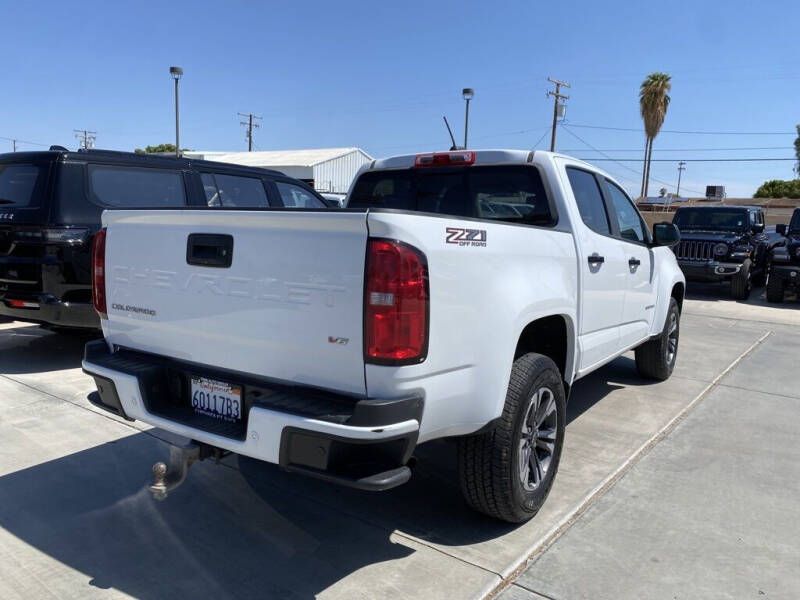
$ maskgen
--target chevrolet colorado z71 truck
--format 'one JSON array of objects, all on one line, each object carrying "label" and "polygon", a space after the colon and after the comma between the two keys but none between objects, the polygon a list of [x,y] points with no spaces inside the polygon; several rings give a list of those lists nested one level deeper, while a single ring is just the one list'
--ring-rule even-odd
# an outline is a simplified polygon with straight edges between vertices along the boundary
[{"label": "chevrolet colorado z71 truck", "polygon": [[778,303],[783,302],[786,290],[791,288],[796,294],[800,292],[800,208],[795,208],[789,225],[781,224],[776,227],[777,233],[786,237],[785,242],[772,249],[771,267],[767,284],[766,297],[769,302]]},{"label": "chevrolet colorado z71 truck", "polygon": [[753,287],[763,286],[767,279],[771,249],[783,239],[779,235],[765,232],[764,212],[760,206],[695,206],[681,207],[676,211],[673,222],[681,232],[681,242],[675,247],[678,263],[688,281],[707,282],[730,281],[730,294],[733,299],[743,300],[748,298]]},{"label": "chevrolet colorado z71 truck", "polygon": [[288,470],[363,489],[387,489],[408,481],[414,446],[438,438],[457,438],[461,486],[469,505],[496,518],[518,523],[533,516],[546,498],[557,470],[565,433],[567,396],[575,381],[633,348],[641,376],[662,380],[670,376],[676,359],[685,282],[670,247],[680,240],[672,223],[656,224],[652,238],[630,198],[612,178],[585,162],[546,152],[484,150],[420,154],[373,161],[357,175],[344,210],[179,210],[107,211],[93,251],[94,299],[106,339],[87,344],[83,367],[98,383],[94,403],[123,417],[140,420],[192,440],[185,452],[175,446],[173,471],[157,463],[154,493],[182,482],[189,461],[228,451],[275,463]]}]

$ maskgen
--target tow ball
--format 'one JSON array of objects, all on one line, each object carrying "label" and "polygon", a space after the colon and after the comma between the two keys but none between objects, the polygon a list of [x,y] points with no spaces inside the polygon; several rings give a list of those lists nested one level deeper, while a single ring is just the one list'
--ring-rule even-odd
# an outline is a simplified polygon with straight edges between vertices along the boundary
[{"label": "tow ball", "polygon": [[156,462],[152,468],[154,480],[149,489],[155,500],[164,500],[168,494],[182,484],[185,480],[190,466],[195,462],[214,456],[217,462],[224,456],[230,453],[218,448],[192,441],[177,443],[170,443],[169,448],[169,457],[168,464],[161,462]]}]

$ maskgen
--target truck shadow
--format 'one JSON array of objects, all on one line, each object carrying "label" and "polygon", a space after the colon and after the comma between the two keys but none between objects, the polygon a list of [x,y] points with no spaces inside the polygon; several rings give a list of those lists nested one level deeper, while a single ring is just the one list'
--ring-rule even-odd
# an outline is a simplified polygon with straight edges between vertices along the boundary
[{"label": "truck shadow", "polygon": [[0,330],[0,373],[11,374],[37,373],[55,371],[80,367],[86,342],[99,336],[100,332],[78,330],[68,333],[57,333],[35,326],[20,324],[15,327],[11,327]]},{"label": "truck shadow", "polygon": [[[520,526],[498,522],[471,511],[461,497],[456,466],[456,443],[437,440],[417,448],[418,463],[408,484],[380,494],[358,491],[283,472],[275,466],[244,457],[230,457],[218,466],[207,460],[192,467],[186,482],[163,502],[155,502],[146,489],[152,463],[166,456],[166,444],[149,433],[138,433],[0,477],[0,527],[39,552],[87,576],[94,587],[113,588],[137,598],[156,600],[167,597],[216,598],[311,598],[362,569],[370,569],[380,586],[395,567],[407,574],[418,569],[415,538],[423,542],[456,548],[499,538]],[[631,359],[625,356],[576,385],[569,409],[570,422],[612,391],[637,380]],[[360,587],[352,596],[378,596]],[[381,564],[401,559],[405,561],[402,567]]]},{"label": "truck shadow", "polygon": [[766,300],[766,290],[764,287],[754,288],[749,298],[742,301],[732,300],[730,296],[730,289],[728,283],[701,283],[693,282],[688,285],[685,299],[712,302],[727,301],[754,306],[758,306],[781,309],[797,309],[796,301],[800,300],[795,294],[788,290],[786,293],[784,303],[771,303]]}]

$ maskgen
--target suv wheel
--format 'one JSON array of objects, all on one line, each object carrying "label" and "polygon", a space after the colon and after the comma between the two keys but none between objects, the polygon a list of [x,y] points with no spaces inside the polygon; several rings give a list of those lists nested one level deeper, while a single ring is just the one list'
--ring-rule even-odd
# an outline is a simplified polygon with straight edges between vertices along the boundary
[{"label": "suv wheel", "polygon": [[731,285],[731,297],[736,300],[745,300],[749,298],[752,287],[751,269],[752,265],[750,259],[746,259],[742,264],[740,271],[731,278],[730,287]]},{"label": "suv wheel", "polygon": [[779,277],[774,276],[770,276],[767,283],[766,296],[768,302],[777,303],[783,303],[785,292],[785,281]]},{"label": "suv wheel", "polygon": [[668,379],[673,372],[677,356],[680,331],[680,311],[676,299],[671,297],[664,327],[660,335],[641,345],[635,349],[635,360],[638,373],[643,377],[662,381]]},{"label": "suv wheel", "polygon": [[461,488],[467,502],[472,508],[495,518],[510,522],[523,522],[533,517],[543,504],[549,492],[558,468],[563,442],[566,417],[566,399],[561,375],[555,363],[548,357],[533,352],[516,359],[513,366],[503,412],[498,424],[488,432],[459,439],[458,463]]}]

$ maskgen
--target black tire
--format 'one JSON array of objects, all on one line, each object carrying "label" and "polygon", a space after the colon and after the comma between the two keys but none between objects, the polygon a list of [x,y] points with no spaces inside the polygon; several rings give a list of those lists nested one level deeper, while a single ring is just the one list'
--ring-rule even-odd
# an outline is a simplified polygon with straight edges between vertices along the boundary
[{"label": "black tire", "polygon": [[749,298],[752,287],[751,270],[752,264],[750,260],[746,259],[742,264],[740,271],[731,277],[730,288],[731,297],[736,300],[745,300]]},{"label": "black tire", "polygon": [[[499,423],[490,431],[459,439],[458,462],[461,490],[468,504],[475,510],[504,521],[516,523],[528,520],[536,514],[546,499],[558,468],[566,424],[566,398],[561,374],[551,358],[531,352],[517,359],[513,365],[504,408]],[[541,426],[528,427],[527,421],[536,420],[540,413],[546,416]],[[522,462],[526,438],[533,448],[528,447],[529,461]],[[535,463],[539,468],[523,473],[520,464],[530,467]],[[548,410],[554,406],[554,412]]]},{"label": "black tire", "polygon": [[774,276],[770,276],[767,283],[766,292],[766,298],[768,302],[775,303],[781,303],[784,301],[785,291],[785,283],[783,279]]},{"label": "black tire", "polygon": [[676,298],[671,298],[663,330],[659,336],[646,342],[635,349],[635,360],[638,373],[643,377],[660,381],[664,381],[670,377],[673,371],[677,357],[680,331],[680,312]]}]

